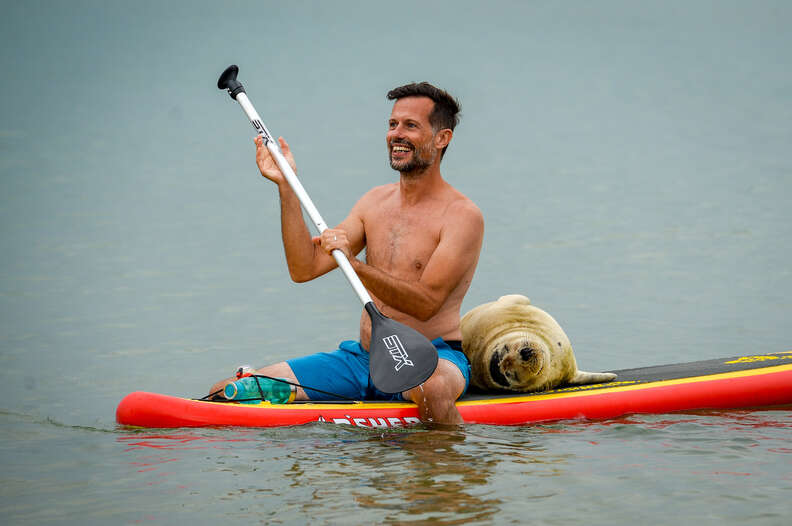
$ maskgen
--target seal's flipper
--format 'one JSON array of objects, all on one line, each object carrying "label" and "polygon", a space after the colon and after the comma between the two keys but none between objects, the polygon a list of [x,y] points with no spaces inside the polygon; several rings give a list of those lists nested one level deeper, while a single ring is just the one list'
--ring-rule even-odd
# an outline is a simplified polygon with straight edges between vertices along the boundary
[{"label": "seal's flipper", "polygon": [[618,376],[613,373],[597,373],[581,371],[578,371],[576,375],[566,383],[570,385],[584,385],[602,383],[613,381]]}]

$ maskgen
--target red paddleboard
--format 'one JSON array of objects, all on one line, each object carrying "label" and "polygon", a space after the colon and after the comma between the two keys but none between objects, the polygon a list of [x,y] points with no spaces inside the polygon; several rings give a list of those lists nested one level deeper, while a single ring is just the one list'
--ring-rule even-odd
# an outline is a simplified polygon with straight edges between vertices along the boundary
[{"label": "red paddleboard", "polygon": [[[757,408],[792,404],[792,351],[614,371],[618,376],[614,381],[601,384],[560,388],[539,393],[469,393],[455,403],[466,424],[513,425],[575,419],[607,419],[635,413],[664,413],[705,409]],[[300,402],[280,405],[263,402],[252,404],[202,401],[146,392],[135,392],[126,396],[117,407],[116,417],[118,424],[150,428],[200,427],[223,426],[266,427],[298,425],[314,422],[328,422],[369,427],[393,427],[419,423],[417,407],[414,403],[369,401],[349,402]]]}]

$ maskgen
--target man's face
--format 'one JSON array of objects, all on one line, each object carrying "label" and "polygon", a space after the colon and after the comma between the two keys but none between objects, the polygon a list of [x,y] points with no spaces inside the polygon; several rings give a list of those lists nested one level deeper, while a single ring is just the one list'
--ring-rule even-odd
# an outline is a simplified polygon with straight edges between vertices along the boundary
[{"label": "man's face", "polygon": [[403,173],[419,173],[433,164],[439,153],[433,142],[435,134],[429,121],[429,115],[434,107],[434,102],[427,97],[406,97],[396,101],[391,113],[386,141],[389,154],[390,164],[393,169]]}]

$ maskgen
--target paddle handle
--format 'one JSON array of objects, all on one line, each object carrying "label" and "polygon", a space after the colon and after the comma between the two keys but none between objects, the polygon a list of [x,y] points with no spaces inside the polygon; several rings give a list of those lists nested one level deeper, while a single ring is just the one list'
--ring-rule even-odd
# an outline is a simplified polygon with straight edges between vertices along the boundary
[{"label": "paddle handle", "polygon": [[[233,97],[240,105],[275,160],[281,171],[311,219],[320,234],[328,228],[311,199],[281,151],[278,143],[272,136],[266,127],[250,101],[244,91],[239,91]],[[344,253],[336,248],[331,253],[340,268],[358,296],[364,306],[372,301],[372,299]]]}]

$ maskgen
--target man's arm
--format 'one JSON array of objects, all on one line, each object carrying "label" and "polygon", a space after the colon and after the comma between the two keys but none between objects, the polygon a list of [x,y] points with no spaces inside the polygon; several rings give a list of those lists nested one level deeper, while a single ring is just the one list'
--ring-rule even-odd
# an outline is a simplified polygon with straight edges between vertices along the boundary
[{"label": "man's arm", "polygon": [[438,313],[452,292],[468,274],[470,269],[476,265],[482,244],[484,228],[483,216],[478,208],[470,201],[460,200],[449,207],[447,214],[452,218],[442,229],[439,243],[429,260],[419,281],[408,281],[396,278],[378,269],[356,259],[352,260],[354,268],[369,291],[387,304],[421,321],[426,321]]},{"label": "man's arm", "polygon": [[337,267],[337,263],[330,253],[335,248],[343,248],[352,260],[365,246],[365,237],[363,224],[356,205],[344,221],[333,229],[328,228],[319,236],[311,238],[303,217],[298,197],[287,184],[287,188],[279,187],[281,199],[281,220],[282,236],[287,263],[292,280],[299,283],[309,281],[324,274]]},{"label": "man's arm", "polygon": [[[319,238],[312,239],[304,219],[299,199],[285,178],[259,135],[255,140],[256,146],[256,161],[262,175],[273,182],[278,186],[281,208],[281,227],[283,244],[290,276],[296,282],[303,282],[311,280],[328,272],[338,265],[329,253],[319,248]],[[325,237],[334,236],[333,243],[344,241],[354,254],[360,253],[364,245],[363,225],[356,205],[348,217],[335,229],[325,231]],[[279,138],[281,149],[289,163],[296,172],[296,165],[288,145],[283,139]]]}]

